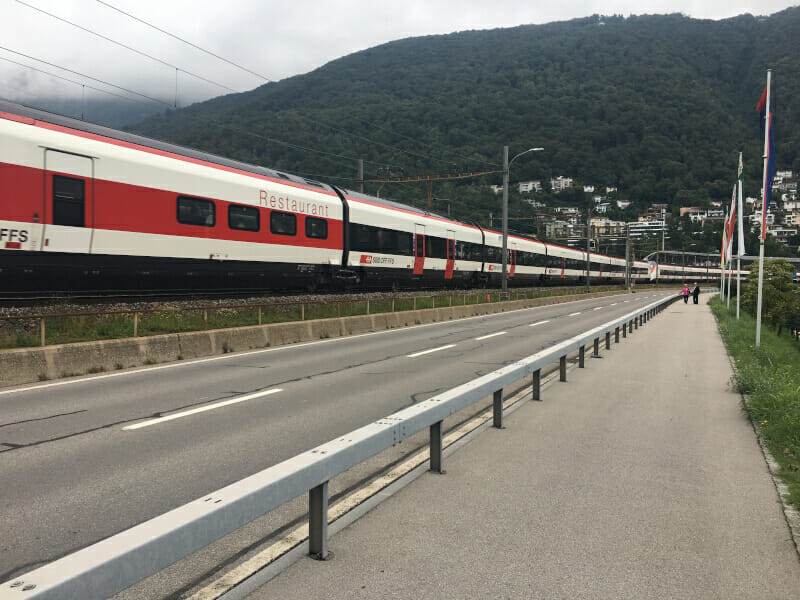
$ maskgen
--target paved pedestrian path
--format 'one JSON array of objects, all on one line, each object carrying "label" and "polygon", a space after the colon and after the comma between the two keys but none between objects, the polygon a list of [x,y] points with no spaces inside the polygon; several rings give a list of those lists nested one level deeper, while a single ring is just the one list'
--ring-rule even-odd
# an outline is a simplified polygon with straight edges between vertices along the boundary
[{"label": "paved pedestrian path", "polygon": [[529,402],[505,419],[505,430],[489,429],[445,460],[446,475],[425,474],[329,540],[334,558],[324,563],[305,558],[249,596],[253,600],[272,598],[418,598],[787,599],[800,599],[800,564],[776,492],[751,426],[729,384],[732,370],[709,307],[679,302],[597,359],[587,359],[586,369],[571,371],[568,382],[555,384],[543,393],[543,403]]}]

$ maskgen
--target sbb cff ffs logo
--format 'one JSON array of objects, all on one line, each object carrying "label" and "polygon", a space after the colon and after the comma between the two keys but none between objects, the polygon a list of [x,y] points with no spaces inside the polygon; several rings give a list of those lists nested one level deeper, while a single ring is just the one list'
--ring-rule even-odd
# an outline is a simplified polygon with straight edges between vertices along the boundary
[{"label": "sbb cff ffs logo", "polygon": [[28,241],[29,235],[28,231],[20,229],[0,228],[0,242],[6,241],[7,248],[9,242],[13,244],[15,243],[19,244]]}]

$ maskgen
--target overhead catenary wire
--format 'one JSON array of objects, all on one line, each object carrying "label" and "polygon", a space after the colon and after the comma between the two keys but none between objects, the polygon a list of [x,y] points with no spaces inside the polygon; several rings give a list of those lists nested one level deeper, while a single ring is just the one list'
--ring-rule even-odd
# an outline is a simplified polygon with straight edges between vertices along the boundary
[{"label": "overhead catenary wire", "polygon": [[[127,17],[168,36],[212,57],[254,76],[259,78],[268,83],[276,83],[273,79],[219,55],[183,38],[113,5],[103,0],[96,0],[96,2]],[[451,161],[430,156],[417,154],[390,144],[381,143],[347,131],[323,121],[309,117],[305,115],[300,115],[304,119],[371,143],[395,150],[416,158],[421,158],[451,164]],[[416,143],[421,141],[406,136],[402,136]],[[493,166],[497,164],[487,161],[480,161]],[[361,121],[374,128],[378,127],[365,121]]]},{"label": "overhead catenary wire", "polygon": [[23,0],[14,0],[19,4],[36,11],[88,33],[130,51],[157,62],[172,69],[175,69],[186,74],[230,92],[237,93],[240,91],[187,70],[170,63],[144,52],[85,27],[42,9],[28,3]]},{"label": "overhead catenary wire", "polygon": [[[351,164],[356,158],[326,151],[309,148],[267,136],[260,135],[251,131],[230,126],[216,121],[207,117],[202,119],[195,118],[185,113],[176,113],[179,117],[194,121],[202,125],[212,125],[235,133],[278,144],[298,150],[314,153],[347,161]],[[69,72],[74,74],[140,97],[168,108],[173,107],[170,103],[154,98],[79,72],[35,57],[0,46],[0,49],[47,65],[54,68]],[[5,58],[0,56],[0,59],[8,61],[79,85],[86,85],[69,79]],[[378,166],[393,167],[394,165],[372,161],[364,161]],[[92,87],[91,89],[107,93],[111,93],[101,89]],[[133,98],[127,98],[113,93],[111,94],[129,100],[137,100]]]}]

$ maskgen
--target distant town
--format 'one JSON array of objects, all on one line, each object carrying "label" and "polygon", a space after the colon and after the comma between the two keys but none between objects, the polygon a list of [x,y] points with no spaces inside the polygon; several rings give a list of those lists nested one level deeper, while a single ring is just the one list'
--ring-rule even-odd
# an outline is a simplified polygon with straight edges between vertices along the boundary
[{"label": "distant town", "polygon": [[[672,214],[669,204],[652,204],[645,212],[635,211],[630,201],[621,198],[616,187],[589,185],[582,185],[584,194],[591,199],[590,238],[615,237],[629,237],[634,240],[650,237],[659,240],[669,240],[670,229],[679,228],[688,220],[692,225],[703,228],[708,224],[718,223],[720,227],[725,220],[728,207],[720,201],[712,201],[708,207],[681,206],[677,215]],[[536,194],[547,191],[541,179],[517,183],[518,192],[535,211],[538,236],[550,240],[562,240],[569,245],[583,245],[587,236],[586,225],[586,206],[563,206],[538,198]],[[767,235],[791,250],[800,251],[800,199],[798,199],[796,174],[789,170],[777,171],[773,185],[772,199],[767,216]],[[745,197],[744,202],[744,225],[752,233],[758,233],[761,225],[762,197]],[[549,190],[556,194],[577,186],[572,177],[560,176],[549,179]],[[611,211],[618,215],[622,213],[629,218],[615,220],[605,215]],[[502,186],[492,184],[491,189],[497,194],[502,193]]]}]

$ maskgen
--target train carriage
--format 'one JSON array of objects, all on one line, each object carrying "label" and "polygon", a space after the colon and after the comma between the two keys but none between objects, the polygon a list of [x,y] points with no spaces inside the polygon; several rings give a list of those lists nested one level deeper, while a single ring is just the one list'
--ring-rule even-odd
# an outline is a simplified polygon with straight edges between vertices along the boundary
[{"label": "train carriage", "polygon": [[[5,291],[172,289],[309,289],[347,285],[364,288],[500,286],[502,279],[502,233],[426,211],[266,168],[251,165],[25,107],[0,101],[0,281]],[[512,234],[508,236],[507,277],[508,285],[570,285],[587,281],[586,252]],[[651,274],[645,261],[634,261],[631,271],[632,281],[718,280],[721,271],[706,264],[661,265]],[[624,283],[625,259],[591,253],[589,275],[594,283]]]},{"label": "train carriage", "polygon": [[18,232],[13,240],[0,248],[4,280],[16,289],[39,289],[161,287],[276,287],[275,282],[307,281],[309,277],[342,261],[343,205],[335,189],[324,184],[86,124],[77,129],[74,120],[49,115],[42,121],[38,110],[24,115],[7,113],[0,104],[0,191],[0,227]]}]

